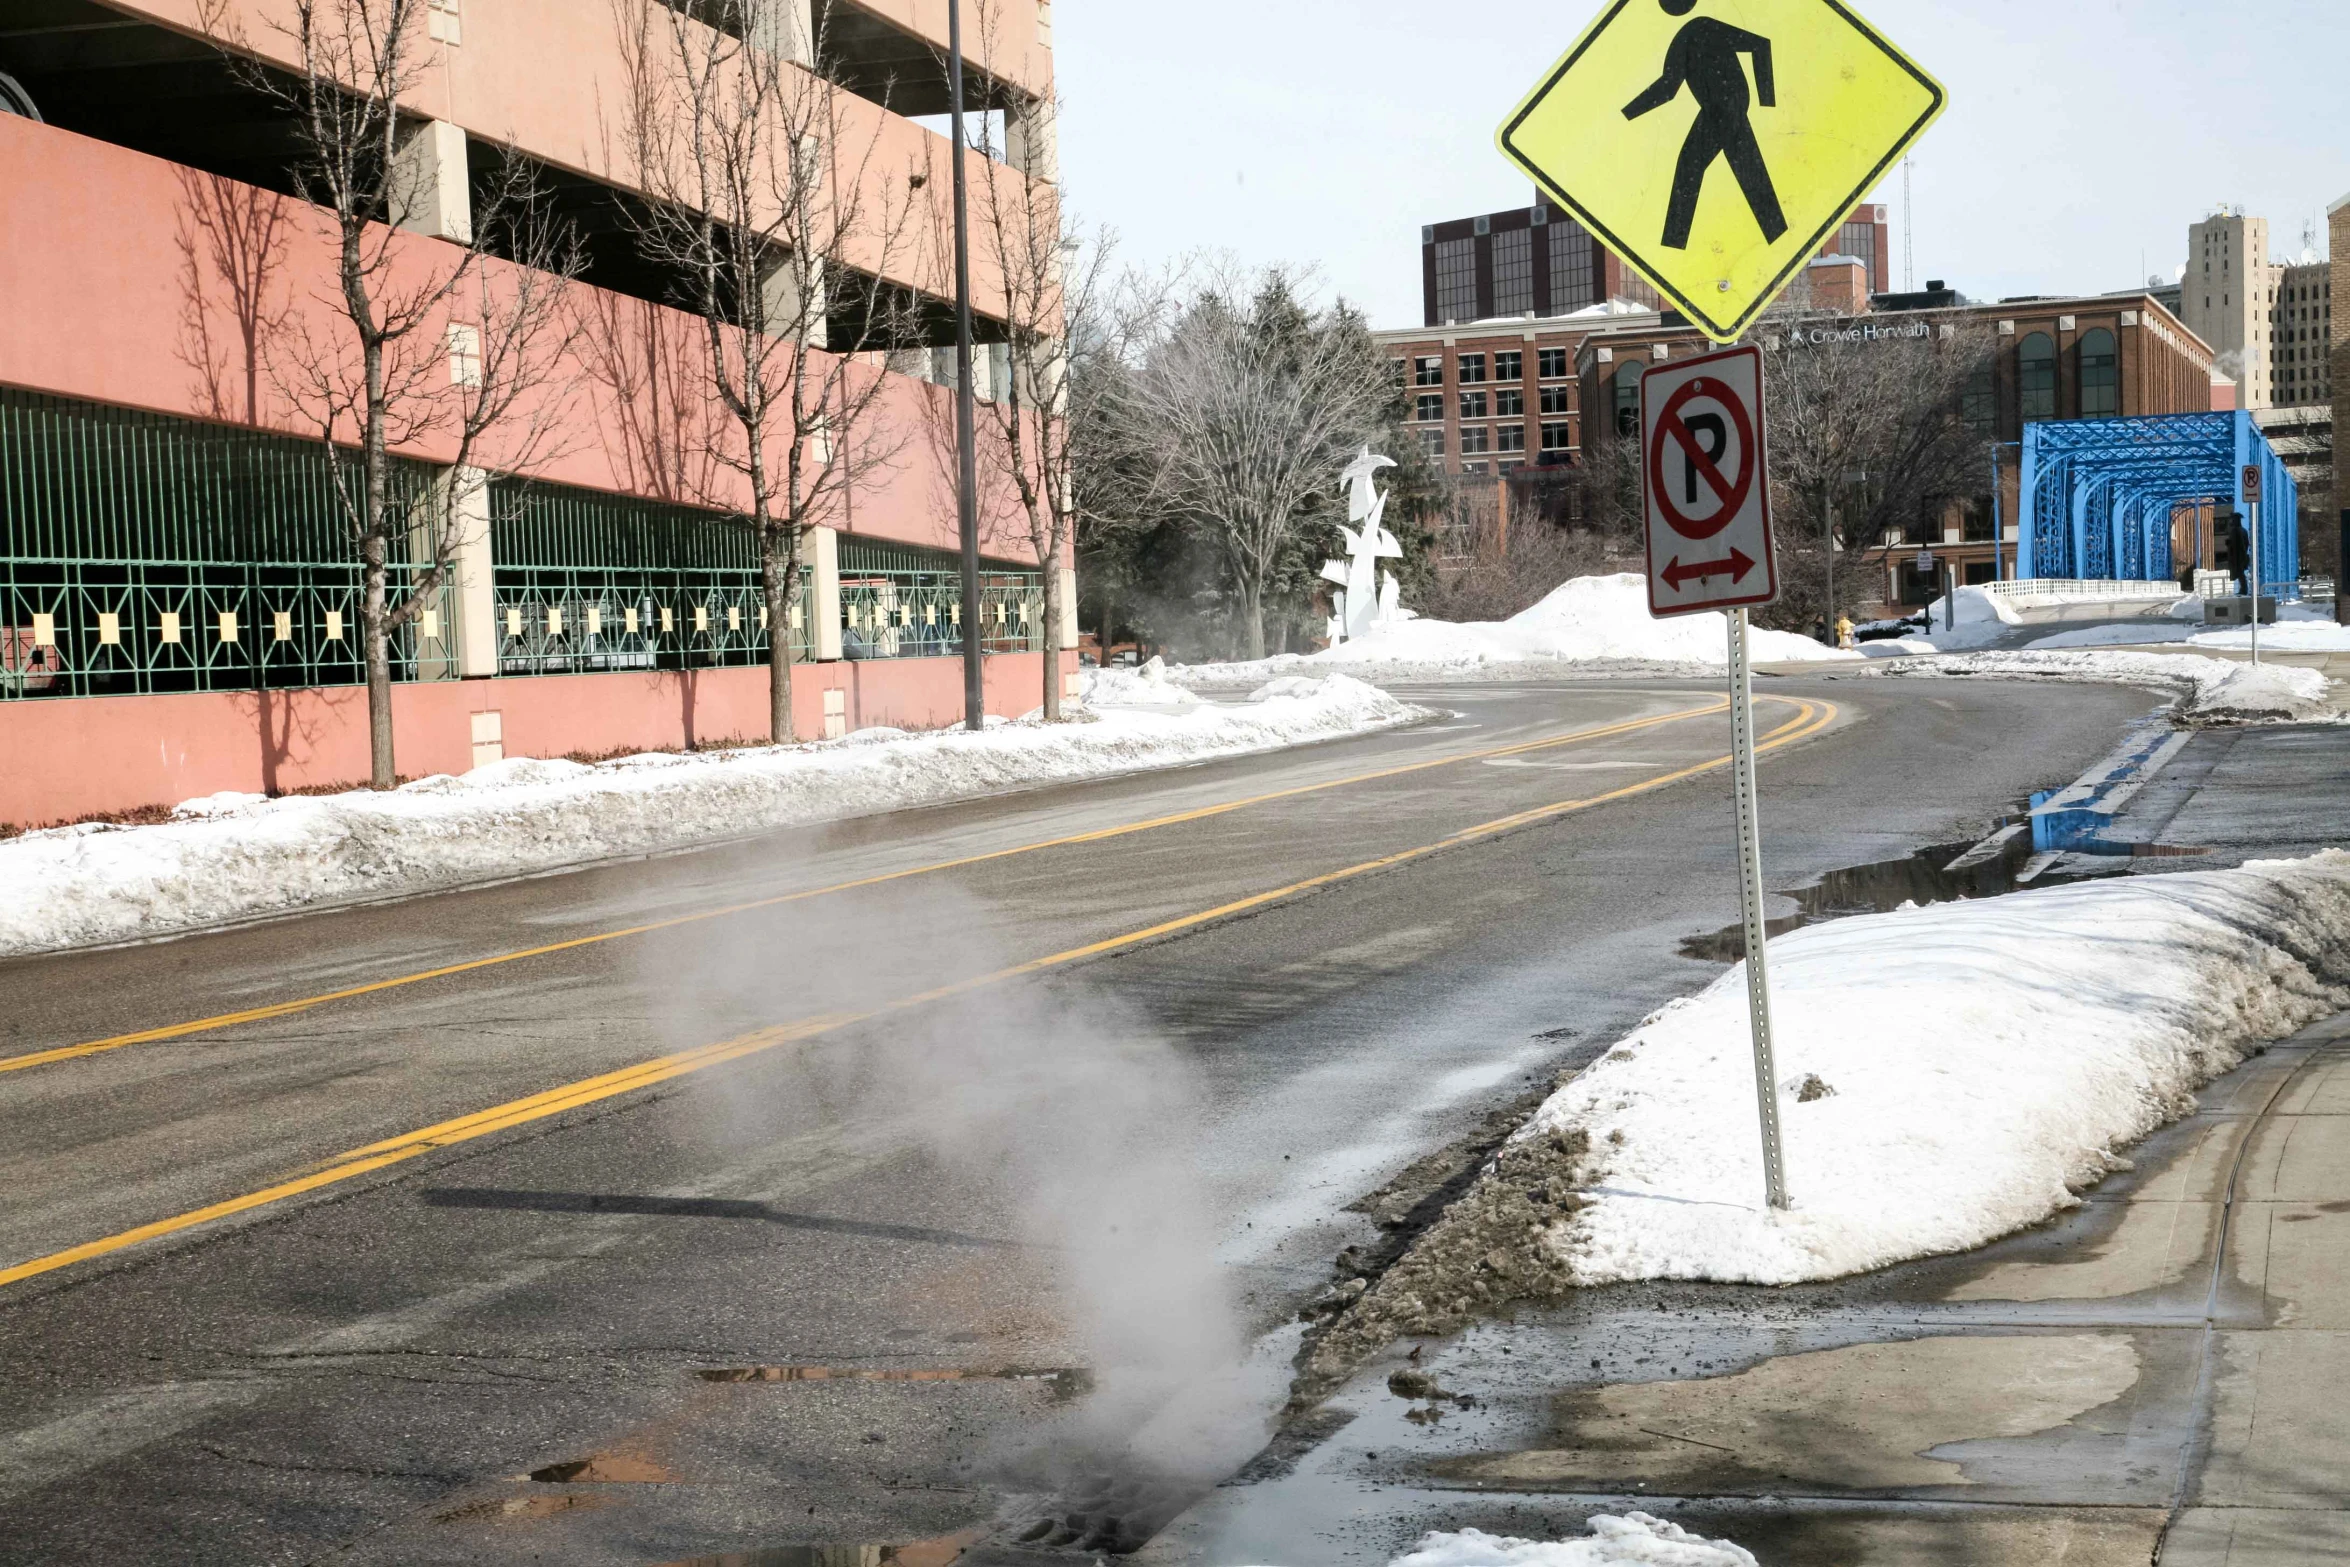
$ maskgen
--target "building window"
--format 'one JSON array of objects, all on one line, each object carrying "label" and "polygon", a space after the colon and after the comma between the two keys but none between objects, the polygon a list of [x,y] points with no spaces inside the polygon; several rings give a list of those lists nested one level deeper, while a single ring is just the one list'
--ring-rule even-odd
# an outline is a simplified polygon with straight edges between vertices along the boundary
[{"label": "building window", "polygon": [[2018,351],[2018,379],[2021,416],[2025,422],[2052,420],[2058,417],[2058,362],[2054,340],[2046,334],[2034,332],[2023,340]]},{"label": "building window", "polygon": [[1993,434],[1996,416],[1996,402],[1993,373],[1986,365],[1968,381],[1961,394],[1961,416],[1964,423],[1976,433]]},{"label": "building window", "polygon": [[1444,398],[1440,393],[1417,396],[1415,417],[1418,422],[1441,422],[1444,418]]},{"label": "building window", "polygon": [[1522,417],[1525,411],[1523,390],[1517,386],[1497,388],[1494,395],[1496,415],[1503,418]]},{"label": "building window", "polygon": [[1540,410],[1544,415],[1572,413],[1572,389],[1568,384],[1542,386],[1539,393]]},{"label": "building window", "polygon": [[1439,386],[1444,384],[1444,362],[1440,355],[1416,358],[1415,384],[1422,387]]},{"label": "building window", "polygon": [[1564,422],[1543,423],[1541,430],[1541,450],[1546,453],[1566,452],[1572,449],[1571,426]]},{"label": "building window", "polygon": [[1563,219],[1550,226],[1550,251],[1551,313],[1565,314],[1598,304],[1594,245],[1591,236],[1577,223]]},{"label": "building window", "polygon": [[1567,350],[1563,348],[1543,348],[1538,351],[1538,374],[1544,380],[1567,378],[1571,372]]},{"label": "building window", "polygon": [[1525,449],[1525,430],[1523,424],[1508,424],[1499,427],[1498,440],[1498,450],[1505,453],[1522,453]]},{"label": "building window", "polygon": [[1494,357],[1494,379],[1498,382],[1517,382],[1523,380],[1523,353],[1519,351],[1497,352]]},{"label": "building window", "polygon": [[2080,413],[2083,418],[2115,417],[2119,414],[2118,348],[2115,334],[2099,327],[2085,334],[2078,345],[2080,376]]},{"label": "building window", "polygon": [[1876,225],[1868,222],[1846,222],[1840,229],[1837,244],[1838,252],[1866,262],[1870,289],[1877,292],[1881,287],[1876,268]]},{"label": "building window", "polygon": [[1644,367],[1636,362],[1627,364],[1617,373],[1612,383],[1614,430],[1621,437],[1637,437],[1640,426],[1640,384]]},{"label": "building window", "polygon": [[1498,316],[1526,315],[1533,311],[1532,231],[1527,229],[1493,235],[1491,242],[1494,274],[1494,310]]},{"label": "building window", "polygon": [[1390,361],[1393,384],[1399,388],[1407,385],[1409,380],[1409,363],[1407,359],[1398,357]]},{"label": "building window", "polygon": [[1445,431],[1440,427],[1423,429],[1419,432],[1424,455],[1431,460],[1441,460],[1445,453]]},{"label": "building window", "polygon": [[1460,395],[1460,417],[1466,420],[1482,419],[1488,416],[1488,394],[1482,390],[1464,391]]},{"label": "building window", "polygon": [[1490,448],[1490,427],[1482,425],[1463,426],[1460,432],[1460,451],[1465,455],[1487,453]]},{"label": "building window", "polygon": [[1462,354],[1458,361],[1458,380],[1464,386],[1481,384],[1486,381],[1486,357],[1482,354]]},{"label": "building window", "polygon": [[1435,247],[1435,257],[1438,321],[1448,323],[1475,319],[1477,315],[1475,242],[1473,237],[1439,242]]}]

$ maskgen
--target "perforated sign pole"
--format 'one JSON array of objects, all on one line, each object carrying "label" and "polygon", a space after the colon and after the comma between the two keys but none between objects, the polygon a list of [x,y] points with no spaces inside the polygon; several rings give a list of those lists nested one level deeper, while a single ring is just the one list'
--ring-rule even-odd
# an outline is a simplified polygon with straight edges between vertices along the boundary
[{"label": "perforated sign pole", "polygon": [[1769,498],[1762,356],[1749,346],[1657,365],[1642,377],[1643,479],[1651,613],[1659,618],[1722,610],[1728,622],[1734,782],[1751,1029],[1767,1201],[1774,1211],[1788,1208],[1770,1010],[1751,670],[1749,609],[1779,598]]},{"label": "perforated sign pole", "polygon": [[1742,606],[1729,611],[1729,675],[1733,730],[1734,783],[1741,868],[1747,982],[1767,1199],[1770,1207],[1781,1211],[1789,1206],[1784,1168],[1769,997],[1766,920],[1764,910],[1748,611]]}]

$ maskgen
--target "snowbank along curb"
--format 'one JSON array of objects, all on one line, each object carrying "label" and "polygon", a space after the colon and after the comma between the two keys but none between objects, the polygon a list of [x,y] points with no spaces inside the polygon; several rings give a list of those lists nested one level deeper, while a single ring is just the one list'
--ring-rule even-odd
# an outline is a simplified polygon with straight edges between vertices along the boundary
[{"label": "snowbank along curb", "polygon": [[332,903],[413,894],[798,825],[835,820],[1055,782],[1095,778],[1273,750],[1408,725],[1433,716],[1346,676],[1276,682],[1239,707],[1206,705],[1143,674],[1095,682],[1099,720],[1055,726],[995,721],[985,733],[866,731],[837,742],[712,754],[638,756],[600,764],[516,760],[379,793],[279,799],[230,794],[186,803],[169,824],[127,828],[90,826],[50,829],[0,844],[0,879],[13,893],[0,908],[0,957],[146,938]]}]

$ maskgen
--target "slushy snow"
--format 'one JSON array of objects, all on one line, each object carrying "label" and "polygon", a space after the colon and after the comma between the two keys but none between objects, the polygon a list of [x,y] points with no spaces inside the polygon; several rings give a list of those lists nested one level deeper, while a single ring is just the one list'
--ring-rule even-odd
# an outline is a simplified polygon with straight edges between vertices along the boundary
[{"label": "slushy snow", "polygon": [[[1635,574],[1571,579],[1533,607],[1504,622],[1462,623],[1417,619],[1381,627],[1371,635],[1308,655],[1291,655],[1243,664],[1198,666],[1182,672],[1183,678],[1252,682],[1280,674],[1314,674],[1336,669],[1386,680],[1455,679],[1490,671],[1506,675],[1525,674],[1529,665],[1625,663],[1727,667],[1727,618],[1716,612],[1658,621],[1648,611],[1645,579]],[[1824,647],[1809,637],[1759,629],[1753,635],[1752,656],[1757,663],[1847,661],[1858,655]]]},{"label": "slushy snow", "polygon": [[1397,1559],[1392,1567],[1758,1567],[1754,1555],[1727,1541],[1708,1541],[1666,1521],[1638,1512],[1621,1517],[1601,1515],[1589,1520],[1587,1538],[1561,1542],[1542,1542],[1491,1535],[1475,1529],[1426,1535],[1412,1552]]},{"label": "slushy snow", "polygon": [[1054,725],[994,721],[985,733],[870,730],[823,744],[690,755],[647,754],[598,764],[516,759],[387,791],[276,799],[234,793],[186,802],[171,823],[138,827],[79,826],[37,831],[0,844],[0,956],[135,939],[353,899],[398,896],[779,828],[866,815],[1011,789],[1175,766],[1390,729],[1432,716],[1347,676],[1275,682],[1239,705],[1205,704],[1149,669],[1099,674],[1087,682],[1097,721]]},{"label": "slushy snow", "polygon": [[2079,1192],[2121,1166],[2121,1151],[2192,1108],[2192,1094],[2253,1050],[2350,1006],[2350,854],[2335,850],[2311,859],[2208,872],[2132,877],[1836,921],[1785,935],[1768,944],[1790,1213],[1765,1208],[1743,964],[1695,998],[1670,1004],[1545,1103],[1517,1137],[1581,1132],[1588,1140],[1582,1207],[1546,1234],[1578,1284],[1669,1278],[1781,1285],[1847,1276],[1916,1257],[1969,1250],[2074,1206]]}]

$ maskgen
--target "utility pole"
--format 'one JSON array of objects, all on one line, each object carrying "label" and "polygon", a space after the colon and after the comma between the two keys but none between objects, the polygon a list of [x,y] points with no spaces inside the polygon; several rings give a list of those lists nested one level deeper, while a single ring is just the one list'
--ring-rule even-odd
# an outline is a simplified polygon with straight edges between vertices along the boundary
[{"label": "utility pole", "polygon": [[969,199],[966,166],[965,77],[959,0],[948,0],[950,95],[953,149],[953,212],[956,279],[958,492],[962,583],[961,616],[967,729],[978,733],[985,728],[983,621],[979,575],[973,322],[969,244]]}]

